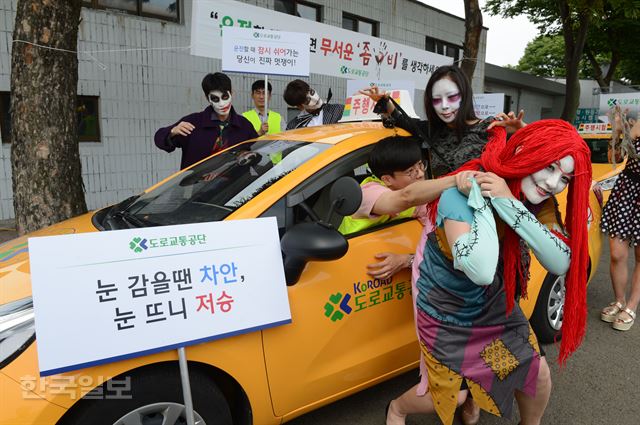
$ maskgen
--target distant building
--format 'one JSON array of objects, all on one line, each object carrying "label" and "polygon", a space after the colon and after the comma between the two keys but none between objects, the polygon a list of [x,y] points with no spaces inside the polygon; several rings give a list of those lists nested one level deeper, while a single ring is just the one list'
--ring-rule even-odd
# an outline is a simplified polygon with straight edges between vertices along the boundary
[{"label": "distant building", "polygon": [[505,111],[516,111],[525,110],[525,121],[529,122],[549,118],[559,118],[563,109],[565,94],[565,83],[560,83],[526,73],[486,63],[485,66],[484,89],[486,93],[505,93]]}]

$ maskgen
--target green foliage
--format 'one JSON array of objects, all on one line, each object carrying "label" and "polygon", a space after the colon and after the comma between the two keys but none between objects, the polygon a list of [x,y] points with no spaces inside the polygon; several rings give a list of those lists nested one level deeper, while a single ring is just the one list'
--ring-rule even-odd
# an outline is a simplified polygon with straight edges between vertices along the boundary
[{"label": "green foliage", "polygon": [[544,77],[566,77],[565,56],[565,42],[560,23],[560,4],[567,4],[571,9],[573,18],[580,11],[587,11],[591,16],[585,49],[581,61],[577,64],[580,78],[597,78],[597,73],[592,62],[588,58],[587,53],[591,53],[602,71],[601,77],[605,77],[609,64],[613,63],[615,68],[613,78],[637,84],[640,82],[640,61],[638,57],[640,34],[640,0],[566,0],[562,1],[540,0],[486,0],[485,11],[493,15],[500,15],[504,17],[513,17],[524,14],[538,26],[540,35],[530,42],[515,69]]},{"label": "green foliage", "polygon": [[525,52],[514,69],[525,72],[538,76],[545,77],[566,77],[566,72],[564,62],[564,42],[561,36],[554,36],[540,35],[526,45]]}]

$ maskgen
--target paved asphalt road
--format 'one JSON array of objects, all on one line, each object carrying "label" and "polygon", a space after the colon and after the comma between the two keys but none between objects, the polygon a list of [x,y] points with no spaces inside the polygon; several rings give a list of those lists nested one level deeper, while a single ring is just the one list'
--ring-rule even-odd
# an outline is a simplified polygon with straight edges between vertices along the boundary
[{"label": "paved asphalt road", "polygon": [[[603,425],[607,424],[640,425],[640,397],[637,392],[640,381],[640,322],[627,332],[615,331],[599,319],[599,310],[613,299],[608,272],[608,248],[600,260],[597,273],[588,290],[588,326],[586,338],[578,352],[574,354],[565,368],[560,370],[555,361],[558,349],[553,345],[544,346],[552,371],[553,388],[550,402],[543,419],[544,425]],[[371,425],[384,423],[384,407],[388,401],[416,383],[417,372],[410,372],[289,422],[292,425]],[[435,425],[440,423],[435,415],[415,415],[408,418],[407,425]],[[484,425],[499,425],[517,422],[494,417],[483,412],[480,423]],[[8,230],[14,224],[10,222],[0,222],[0,243],[15,237],[15,232]]]},{"label": "paved asphalt road", "polygon": [[[607,249],[602,255],[597,272],[588,289],[588,313],[587,334],[581,347],[572,357],[565,368],[560,369],[555,361],[558,351],[555,345],[544,346],[552,373],[553,388],[550,401],[542,421],[546,425],[604,425],[609,424],[640,425],[640,396],[638,390],[640,382],[640,322],[627,332],[618,332],[599,319],[599,310],[613,299],[608,272],[609,254]],[[386,382],[293,420],[290,425],[365,425],[384,424],[384,410],[386,403],[416,383],[417,372],[410,372]],[[436,425],[441,423],[435,415],[414,415],[407,418],[407,425]],[[487,414],[482,412],[480,425],[499,425],[517,423],[516,418],[512,421]]]}]

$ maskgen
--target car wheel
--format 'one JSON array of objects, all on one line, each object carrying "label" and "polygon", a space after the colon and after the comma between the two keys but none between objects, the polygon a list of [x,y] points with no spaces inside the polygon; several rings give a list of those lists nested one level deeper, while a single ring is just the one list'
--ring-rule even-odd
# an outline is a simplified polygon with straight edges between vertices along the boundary
[{"label": "car wheel", "polygon": [[[67,425],[93,424],[116,425],[187,425],[178,363],[167,363],[147,366],[111,379],[89,393],[73,406],[59,423]],[[230,409],[223,394],[213,380],[204,373],[199,373],[196,368],[191,367],[189,373],[196,425],[232,425],[232,419]]]},{"label": "car wheel", "polygon": [[548,344],[561,339],[561,330],[563,319],[563,311],[565,299],[565,275],[559,276],[548,274],[545,278],[538,296],[534,310],[530,320],[531,325],[540,343]]}]

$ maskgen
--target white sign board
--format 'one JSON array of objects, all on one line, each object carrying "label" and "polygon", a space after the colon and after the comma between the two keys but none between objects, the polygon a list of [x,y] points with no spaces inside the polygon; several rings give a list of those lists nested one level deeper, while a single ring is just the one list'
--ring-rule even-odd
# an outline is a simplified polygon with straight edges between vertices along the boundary
[{"label": "white sign board", "polygon": [[191,54],[213,58],[222,58],[222,42],[223,28],[234,27],[305,33],[310,34],[309,50],[310,56],[310,68],[313,73],[353,79],[380,80],[411,80],[419,87],[424,87],[431,73],[439,66],[451,64],[454,59],[420,49],[282,13],[276,11],[231,0],[199,0],[193,2],[191,28]]},{"label": "white sign board", "polygon": [[283,269],[276,218],[261,219],[229,221],[34,238],[29,238],[29,246],[39,368],[43,376],[149,354],[284,324],[292,322]]},{"label": "white sign board", "polygon": [[623,111],[628,110],[628,116],[635,118],[640,117],[640,91],[636,92],[603,94],[600,95],[599,114],[606,116],[610,110],[616,106],[620,106]]},{"label": "white sign board", "polygon": [[[378,81],[370,80],[347,80],[347,90],[346,95],[347,97],[357,95],[360,90],[367,89],[375,85],[382,91],[387,92],[394,90],[405,90],[409,95],[412,103],[414,100],[415,82],[410,80],[406,81],[384,81],[376,80]],[[426,81],[424,85],[426,87]]]},{"label": "white sign board", "polygon": [[504,111],[504,93],[482,93],[480,94],[474,94],[473,99],[475,113],[478,118],[483,119],[496,115]]},{"label": "white sign board", "polygon": [[304,76],[309,76],[309,34],[233,27],[226,27],[223,31],[222,71],[256,73],[275,75]]}]

